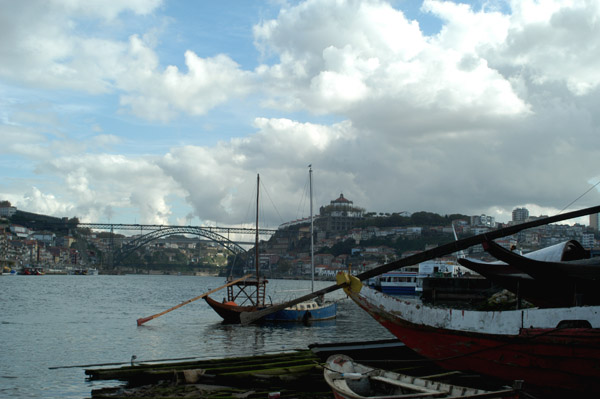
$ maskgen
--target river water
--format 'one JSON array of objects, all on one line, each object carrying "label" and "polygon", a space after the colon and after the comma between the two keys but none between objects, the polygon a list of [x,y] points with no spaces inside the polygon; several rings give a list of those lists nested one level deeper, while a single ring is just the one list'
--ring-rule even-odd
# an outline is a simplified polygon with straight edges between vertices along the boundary
[{"label": "river water", "polygon": [[[119,362],[128,363],[134,354],[140,360],[172,359],[188,357],[207,358],[258,354],[305,348],[312,343],[345,342],[372,339],[388,339],[394,337],[345,296],[341,290],[328,294],[328,298],[338,301],[338,318],[334,321],[315,323],[309,327],[295,324],[260,326],[223,325],[218,315],[202,300],[195,301],[138,327],[136,319],[155,314],[224,284],[224,279],[215,277],[137,275],[118,276],[0,276],[0,398],[90,398],[92,389],[119,384],[113,381],[86,381],[84,367],[60,368],[55,367]],[[270,280],[267,291],[274,302],[295,298],[309,292],[311,281]],[[328,286],[333,282],[315,282],[315,290]],[[221,299],[225,292],[217,292],[213,298]]]}]

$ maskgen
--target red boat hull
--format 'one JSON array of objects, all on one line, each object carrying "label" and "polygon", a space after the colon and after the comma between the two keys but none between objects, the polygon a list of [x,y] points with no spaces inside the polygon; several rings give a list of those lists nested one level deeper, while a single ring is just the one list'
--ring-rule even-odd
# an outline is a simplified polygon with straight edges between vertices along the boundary
[{"label": "red boat hull", "polygon": [[376,304],[371,303],[359,294],[351,294],[352,299],[407,346],[422,355],[434,361],[445,368],[455,370],[468,370],[502,379],[507,381],[524,380],[527,386],[532,386],[580,392],[585,394],[596,395],[600,394],[600,328],[546,328],[542,329],[530,328],[521,329],[518,335],[500,335],[444,329],[410,322]]}]

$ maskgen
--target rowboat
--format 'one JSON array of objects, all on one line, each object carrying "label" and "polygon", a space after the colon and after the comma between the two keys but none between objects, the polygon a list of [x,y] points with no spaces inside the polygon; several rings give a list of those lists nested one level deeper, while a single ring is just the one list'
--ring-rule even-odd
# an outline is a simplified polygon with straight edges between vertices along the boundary
[{"label": "rowboat", "polygon": [[386,398],[384,399],[417,398],[500,398],[516,397],[517,390],[510,388],[494,391],[488,391],[480,389],[460,386],[441,382],[426,378],[413,376],[369,367],[356,362],[346,355],[338,354],[329,357],[324,368],[324,376],[325,380],[332,390],[335,398],[340,399]]},{"label": "rowboat", "polygon": [[445,368],[453,370],[467,370],[509,381],[524,380],[526,385],[591,395],[600,395],[600,306],[579,306],[543,309],[537,308],[503,311],[479,311],[432,307],[418,302],[389,296],[359,284],[353,284],[346,292],[350,298],[411,349]]}]

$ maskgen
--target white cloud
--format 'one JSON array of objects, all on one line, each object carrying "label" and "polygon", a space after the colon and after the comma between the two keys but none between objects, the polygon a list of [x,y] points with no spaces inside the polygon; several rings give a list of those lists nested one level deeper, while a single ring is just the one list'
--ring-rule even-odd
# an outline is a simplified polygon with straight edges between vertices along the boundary
[{"label": "white cloud", "polygon": [[86,31],[82,19],[103,19],[104,29],[120,25],[119,16],[127,11],[142,15],[154,12],[163,1],[157,0],[149,2],[133,0],[128,2],[80,1],[62,1],[29,3],[13,2],[0,18],[0,58],[4,59],[0,67],[0,77],[50,89],[66,89],[84,92],[96,95],[116,92],[121,94],[121,104],[132,111],[136,116],[153,121],[169,121],[181,112],[198,115],[232,98],[243,96],[247,93],[251,84],[248,72],[242,71],[237,64],[226,55],[219,54],[209,58],[200,58],[190,50],[185,53],[185,61],[188,71],[182,74],[175,65],[162,66],[153,48],[157,43],[154,32],[148,35],[132,35],[127,42],[113,39],[109,34],[98,28],[98,38]]},{"label": "white cloud", "polygon": [[279,54],[279,64],[258,69],[268,83],[272,97],[264,103],[269,106],[288,109],[305,108],[317,114],[334,112],[352,119],[356,126],[370,130],[381,129],[383,135],[395,135],[399,126],[405,126],[405,135],[414,129],[410,125],[420,126],[419,135],[436,127],[423,127],[421,120],[412,120],[415,115],[420,118],[426,113],[430,121],[439,120],[441,124],[456,123],[456,116],[463,115],[465,123],[477,119],[479,125],[495,122],[499,118],[523,117],[529,113],[529,105],[514,91],[510,79],[489,66],[487,60],[477,51],[500,44],[506,36],[509,23],[508,18],[498,13],[474,13],[468,6],[430,1],[425,3],[423,8],[446,19],[447,23],[441,33],[434,37],[426,37],[420,32],[418,23],[406,19],[402,12],[392,9],[389,4],[377,1],[349,2],[309,1],[281,12],[277,20],[263,22],[254,29],[259,46]]},{"label": "white cloud", "polygon": [[574,95],[585,95],[598,88],[600,77],[597,72],[597,66],[600,61],[600,44],[597,39],[600,35],[600,3],[593,1],[547,1],[541,2],[526,0],[511,2],[512,13],[510,17],[510,25],[505,43],[494,50],[498,53],[490,55],[490,59],[501,67],[517,68],[530,79],[533,84],[540,85],[556,82],[565,84]]},{"label": "white cloud", "polygon": [[[190,213],[177,211],[174,204],[187,201],[196,216],[208,223],[238,223],[246,221],[257,172],[262,176],[283,219],[274,213],[265,218],[276,224],[294,218],[309,162],[315,167],[316,204],[323,205],[343,193],[358,205],[374,211],[414,211],[492,213],[505,219],[515,205],[548,212],[561,209],[590,187],[597,173],[600,93],[598,86],[599,6],[593,2],[514,1],[510,10],[478,9],[459,3],[425,0],[421,11],[442,21],[442,29],[432,37],[423,34],[418,23],[383,1],[355,1],[311,0],[283,7],[277,18],[264,20],[253,27],[256,46],[270,62],[248,71],[231,55],[219,53],[203,58],[192,48],[178,53],[186,65],[167,65],[162,57],[166,50],[158,30],[150,37],[141,31],[120,39],[104,33],[84,35],[68,27],[83,11],[76,5],[60,5],[66,15],[50,20],[57,10],[44,3],[25,13],[32,26],[27,32],[15,23],[0,26],[0,55],[9,61],[0,65],[0,77],[13,86],[30,85],[32,92],[43,87],[50,98],[61,93],[50,88],[68,89],[110,98],[109,113],[120,106],[147,122],[132,135],[116,121],[121,115],[105,117],[92,107],[65,110],[59,103],[48,111],[5,100],[2,104],[0,133],[10,144],[0,148],[0,153],[32,161],[40,180],[21,186],[37,188],[17,196],[17,182],[0,185],[0,195],[53,212],[68,211],[92,221],[137,213],[144,223],[166,223]],[[119,9],[92,12],[85,17],[111,27],[127,21]],[[159,135],[164,155],[141,156]],[[161,12],[157,4],[138,10],[142,3],[128,3],[133,13]],[[196,139],[206,132],[194,126],[213,126],[210,143]],[[124,143],[129,150],[139,143],[142,130],[144,143],[130,155],[120,155]],[[594,191],[574,206],[598,202],[598,193]],[[220,129],[236,130],[237,137],[219,140]],[[93,114],[82,122],[64,118],[64,114]],[[201,116],[184,127],[186,115]],[[183,128],[192,132],[177,137]]]},{"label": "white cloud", "polygon": [[21,209],[27,210],[32,209],[39,213],[49,215],[69,215],[73,211],[74,205],[70,203],[61,201],[52,194],[48,194],[42,193],[37,187],[32,187],[29,191],[25,192],[22,199],[13,200],[13,205]]},{"label": "white cloud", "polygon": [[[131,52],[135,54],[144,54],[140,58],[143,69],[140,75],[140,68],[129,68],[123,75],[118,77],[118,84],[129,92],[121,97],[121,104],[130,107],[135,115],[150,120],[169,121],[179,112],[185,112],[194,115],[204,114],[210,109],[232,98],[242,97],[248,93],[252,82],[249,77],[249,73],[241,70],[237,64],[225,55],[218,55],[214,57],[205,59],[199,57],[191,51],[185,52],[185,62],[188,69],[187,73],[181,73],[176,66],[168,66],[163,73],[157,70],[153,52],[149,49],[136,37],[131,37]],[[150,62],[144,62],[143,58],[149,58]]]}]

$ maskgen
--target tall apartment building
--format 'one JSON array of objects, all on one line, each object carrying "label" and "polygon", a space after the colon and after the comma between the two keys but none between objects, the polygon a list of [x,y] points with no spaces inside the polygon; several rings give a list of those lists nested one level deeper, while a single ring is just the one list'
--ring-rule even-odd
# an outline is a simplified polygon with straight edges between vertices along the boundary
[{"label": "tall apartment building", "polygon": [[527,208],[515,208],[512,212],[512,221],[515,223],[522,223],[526,221],[529,217],[529,212]]},{"label": "tall apartment building", "polygon": [[597,213],[595,214],[591,214],[589,217],[589,223],[591,228],[595,231],[599,231],[599,214]]}]

